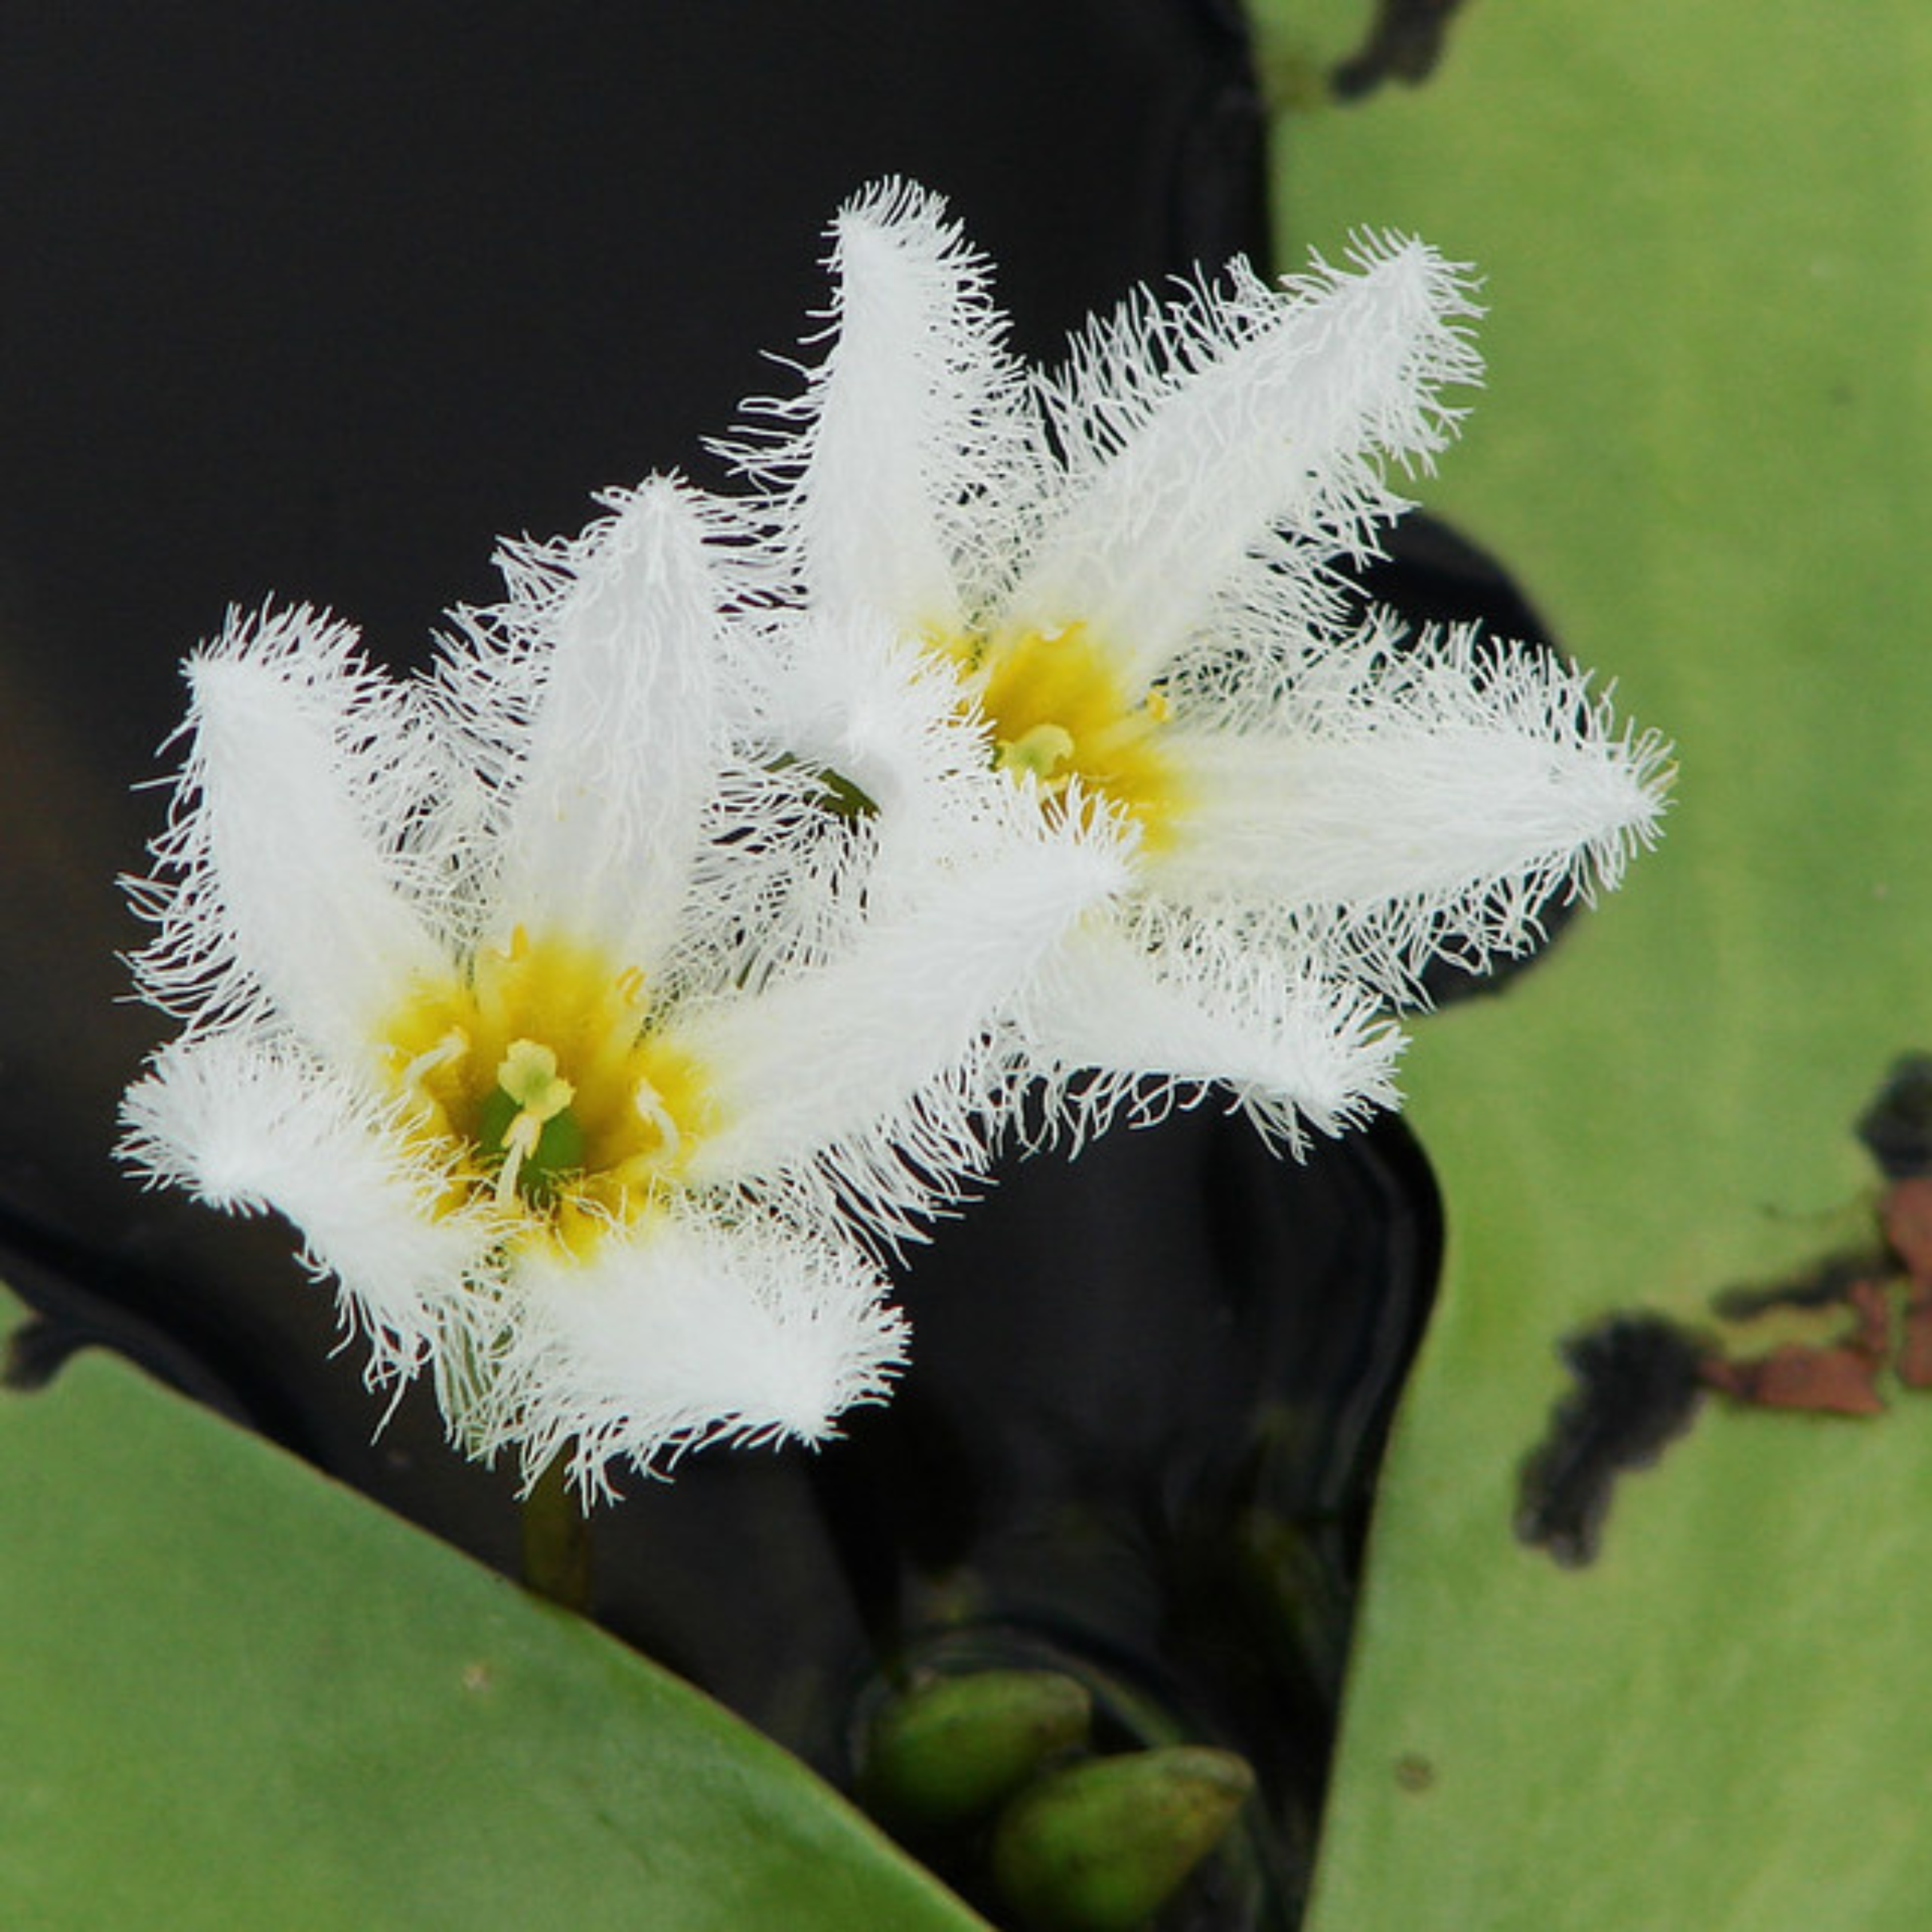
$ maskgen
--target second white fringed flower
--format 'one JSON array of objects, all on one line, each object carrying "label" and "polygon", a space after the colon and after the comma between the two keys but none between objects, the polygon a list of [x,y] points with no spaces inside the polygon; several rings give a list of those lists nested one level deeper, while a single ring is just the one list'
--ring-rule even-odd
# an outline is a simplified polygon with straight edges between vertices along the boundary
[{"label": "second white fringed flower", "polygon": [[[1224,1082],[1264,1128],[1295,1142],[1304,1123],[1331,1131],[1392,1098],[1393,1006],[1416,999],[1422,968],[1445,952],[1475,965],[1531,943],[1550,896],[1610,886],[1662,812],[1662,746],[1618,727],[1583,674],[1546,652],[1449,632],[1410,640],[1388,616],[1353,617],[1335,566],[1373,551],[1376,531],[1406,506],[1383,481],[1388,465],[1426,466],[1454,427],[1444,392],[1477,378],[1467,278],[1423,244],[1393,238],[1364,242],[1349,266],[1269,286],[1241,266],[1165,304],[1143,293],[1078,340],[1060,374],[1032,374],[1007,354],[986,264],[922,190],[890,183],[855,199],[834,224],[830,344],[798,395],[748,406],[760,426],[726,448],[761,486],[766,576],[782,662],[813,698],[772,726],[778,741],[814,740],[830,688],[860,705],[877,674],[837,658],[855,616],[884,624],[950,674],[992,767],[1070,830],[1108,821],[1132,870],[1132,885],[1046,956],[1009,1015],[1021,1065],[1042,1082],[1050,1117],[1084,1129],[1130,1095],[1143,1106]],[[874,788],[896,755],[874,737],[857,748]]]},{"label": "second white fringed flower", "polygon": [[[821,1438],[842,1409],[882,1392],[904,1348],[875,1254],[980,1161],[982,1118],[1000,1073],[986,1022],[1081,908],[1117,890],[1122,870],[1107,842],[1050,836],[956,753],[924,773],[931,798],[913,850],[838,830],[810,769],[741,754],[731,562],[693,492],[655,481],[577,540],[509,550],[504,603],[467,614],[432,679],[400,682],[366,664],[349,628],[302,608],[239,619],[190,662],[190,749],[154,881],[136,895],[160,930],[137,963],[145,992],[185,1024],[126,1100],[127,1154],[146,1173],[231,1210],[282,1212],[370,1346],[377,1379],[431,1367],[453,1434],[474,1454],[519,1453],[527,1482],[562,1456],[580,1489],[608,1490],[614,1462],[655,1472],[699,1443]],[[928,737],[958,730],[945,697],[922,701],[910,677],[896,716],[926,701]]]}]

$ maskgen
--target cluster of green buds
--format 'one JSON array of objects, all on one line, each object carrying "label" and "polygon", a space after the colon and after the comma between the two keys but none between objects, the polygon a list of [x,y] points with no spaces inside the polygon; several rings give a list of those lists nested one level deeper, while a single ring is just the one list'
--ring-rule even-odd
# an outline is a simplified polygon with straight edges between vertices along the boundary
[{"label": "cluster of green buds", "polygon": [[1176,1898],[1196,1870],[1225,1841],[1256,1781],[1246,1760],[1224,1749],[1175,1744],[1108,1753],[1096,1749],[1091,1695],[1073,1676],[1052,1670],[996,1669],[920,1677],[879,1709],[868,1730],[857,1781],[861,1802],[889,1830],[1002,1918],[1034,1932],[1131,1932]]}]

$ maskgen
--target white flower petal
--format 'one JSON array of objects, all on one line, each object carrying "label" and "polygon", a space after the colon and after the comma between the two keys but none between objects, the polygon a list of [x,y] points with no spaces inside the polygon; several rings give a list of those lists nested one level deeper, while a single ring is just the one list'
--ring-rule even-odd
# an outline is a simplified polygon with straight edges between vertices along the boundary
[{"label": "white flower petal", "polygon": [[1391,1074],[1401,1038],[1360,991],[1289,968],[1203,921],[1180,921],[1168,928],[1151,912],[1131,922],[1091,922],[1060,948],[1024,1003],[1016,1028],[1025,1070],[1044,1077],[1042,1105],[1049,1133],[1067,1129],[1082,1138],[1125,1107],[1137,1118],[1152,1118],[1172,1104],[1193,1104],[1206,1083],[1223,1082],[1263,1131],[1298,1148],[1304,1124],[1333,1134],[1396,1100]]},{"label": "white flower petal", "polygon": [[1663,748],[1655,739],[1620,734],[1583,674],[1545,652],[1524,646],[1481,644],[1472,632],[1425,638],[1409,652],[1336,651],[1323,676],[1304,679],[1267,718],[1238,732],[1175,731],[1168,744],[1184,766],[1189,810],[1181,838],[1148,865],[1148,888],[1172,902],[1226,915],[1293,916],[1362,956],[1326,960],[1331,968],[1411,976],[1434,950],[1451,950],[1474,962],[1533,939],[1534,909],[1555,892],[1613,886],[1630,850],[1654,838],[1664,807]]},{"label": "white flower petal", "polygon": [[1004,844],[1038,843],[1037,814],[1030,805],[1017,806],[1012,783],[993,768],[984,728],[964,706],[958,678],[946,662],[884,620],[808,615],[778,629],[771,640],[770,684],[761,728],[773,744],[852,783],[872,804],[872,829],[882,855],[854,899],[855,909],[874,914],[896,893],[930,891],[938,867]]},{"label": "white flower petal", "polygon": [[356,656],[352,630],[303,608],[232,620],[222,638],[190,661],[191,748],[168,830],[154,848],[169,884],[136,889],[162,930],[136,964],[146,992],[164,1009],[201,1018],[274,1013],[323,1054],[347,1065],[361,1064],[374,1023],[413,974],[436,970],[444,956],[411,904],[418,874],[402,840],[441,773],[438,758],[406,694]]},{"label": "white flower petal", "polygon": [[1001,346],[1005,320],[988,298],[988,269],[934,196],[903,182],[886,182],[850,202],[835,221],[831,262],[837,277],[829,349],[799,398],[746,404],[776,427],[772,437],[728,447],[742,468],[766,481],[788,483],[793,497],[787,529],[795,572],[810,602],[823,609],[882,610],[908,628],[957,628],[963,621],[964,504],[986,502],[989,479],[1018,453],[1019,376]]},{"label": "white flower petal", "polygon": [[1114,644],[1134,688],[1144,687],[1201,626],[1245,555],[1284,526],[1310,544],[1316,562],[1334,550],[1366,548],[1372,527],[1401,506],[1383,488],[1377,465],[1391,459],[1424,462],[1443,442],[1455,416],[1437,398],[1444,386],[1475,381],[1480,365],[1457,325],[1473,312],[1465,274],[1421,244],[1394,238],[1358,245],[1354,274],[1325,268],[1273,290],[1237,263],[1226,285],[1163,308],[1143,297],[1077,346],[1070,373],[1042,391],[1052,441],[1066,453],[1066,478],[1054,514],[1027,562],[1007,612],[1010,622],[1042,628],[1082,620]]},{"label": "white flower petal", "polygon": [[895,1226],[904,1208],[952,1192],[950,1178],[979,1160],[978,1113],[988,1098],[988,1030],[1071,925],[1126,883],[1126,838],[1099,817],[1049,833],[1032,801],[1024,800],[1025,819],[994,855],[943,873],[922,892],[885,888],[880,896],[902,910],[867,920],[844,956],[742,998],[714,1002],[679,1018],[674,1037],[715,1076],[720,1126],[698,1150],[691,1176],[697,1184],[737,1184],[814,1165],[829,1177],[844,1204],[869,1221]]},{"label": "white flower petal", "polygon": [[180,1185],[211,1208],[247,1215],[274,1208],[302,1231],[304,1263],[315,1274],[334,1276],[345,1319],[370,1340],[371,1382],[413,1372],[440,1342],[474,1321],[497,1234],[484,1216],[442,1210],[447,1177],[431,1162],[410,1151],[382,1114],[343,1084],[284,1054],[229,1034],[166,1048],[124,1100],[122,1156],[152,1184]]},{"label": "white flower petal", "polygon": [[880,1398],[904,1354],[904,1318],[884,1304],[884,1280],[864,1256],[819,1232],[748,1216],[732,1223],[662,1214],[603,1243],[583,1262],[539,1247],[518,1258],[513,1283],[518,1319],[504,1342],[488,1406],[466,1425],[485,1454],[508,1446],[519,1451],[526,1486],[561,1453],[569,1455],[571,1478],[586,1494],[613,1492],[609,1465],[626,1460],[647,1474],[660,1474],[686,1451],[708,1443],[752,1444],[824,1442],[845,1408]]},{"label": "white flower petal", "polygon": [[719,580],[706,549],[706,520],[692,493],[661,478],[628,495],[608,498],[616,513],[544,556],[548,581],[526,554],[522,568],[526,600],[488,614],[505,630],[545,641],[529,667],[536,680],[510,820],[504,833],[499,898],[508,916],[536,931],[559,931],[602,946],[616,958],[648,968],[666,951],[679,923],[707,797],[717,784],[721,757]]}]

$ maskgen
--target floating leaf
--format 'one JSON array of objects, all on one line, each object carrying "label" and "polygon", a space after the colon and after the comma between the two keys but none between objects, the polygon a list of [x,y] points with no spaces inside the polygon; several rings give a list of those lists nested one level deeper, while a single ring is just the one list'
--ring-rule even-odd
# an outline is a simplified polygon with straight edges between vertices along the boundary
[{"label": "floating leaf", "polygon": [[111,1357],[84,1354],[40,1393],[0,1392],[0,1894],[8,1932],[272,1927],[278,1932],[468,1932],[567,1924],[576,1932],[742,1932],[746,1927],[965,1932],[981,1923],[791,1758],[693,1690],[277,1450],[181,1400]]},{"label": "floating leaf", "polygon": [[1875,1230],[1878,1174],[1855,1127],[1898,1056],[1932,1048],[1932,657],[1924,525],[1932,464],[1932,280],[1922,218],[1932,165],[1932,17],[1899,0],[1860,10],[1548,0],[1534,8],[1469,8],[1426,83],[1286,123],[1279,154],[1286,256],[1364,224],[1417,231],[1486,274],[1489,389],[1426,498],[1508,562],[1570,650],[1621,677],[1621,702],[1677,739],[1682,776],[1663,848],[1500,999],[1471,1002],[1422,1025],[1405,1070],[1412,1120],[1438,1168],[1448,1223],[1444,1298],[1388,1464],[1312,1924],[1316,1932],[1525,1932],[1918,1925],[1932,1895],[1932,1840],[1921,1820],[1928,1669],[1916,1609],[1932,1595],[1932,1400],[1886,1384],[1886,1413],[1864,1420],[1704,1406],[1687,1435],[1617,1484],[1594,1563],[1568,1570],[1511,1538],[1518,1471],[1567,1386],[1557,1346],[1617,1310],[1650,1310],[1695,1325],[1724,1288],[1799,1276]]}]

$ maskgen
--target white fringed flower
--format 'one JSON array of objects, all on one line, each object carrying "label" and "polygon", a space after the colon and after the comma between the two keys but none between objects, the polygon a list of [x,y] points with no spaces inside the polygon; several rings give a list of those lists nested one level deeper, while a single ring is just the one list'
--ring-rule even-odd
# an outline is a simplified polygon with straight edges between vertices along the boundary
[{"label": "white fringed flower", "polygon": [[[400,682],[364,663],[348,628],[304,608],[239,618],[190,662],[190,748],[153,881],[136,895],[160,931],[136,964],[147,996],[185,1023],[125,1101],[126,1154],[148,1176],[239,1213],[277,1209],[302,1231],[308,1265],[337,1282],[346,1319],[370,1338],[374,1380],[431,1367],[453,1435],[479,1456],[516,1449],[528,1482],[562,1454],[580,1489],[608,1492],[614,1460],[656,1472],[699,1443],[822,1438],[841,1410],[882,1393],[904,1346],[872,1248],[952,1195],[980,1160],[980,1118],[1001,1073],[986,1022],[1078,911],[1123,883],[1110,842],[1059,837],[945,742],[964,730],[929,677],[897,676],[895,728],[918,727],[938,748],[917,782],[928,793],[898,844],[829,814],[809,767],[748,760],[733,748],[740,653],[722,609],[742,595],[708,508],[662,480],[607,500],[614,514],[572,542],[508,550],[505,602],[464,614],[432,678]],[[850,648],[889,659],[892,649],[862,622]]]},{"label": "white fringed flower", "polygon": [[[922,190],[890,182],[854,200],[834,224],[830,345],[796,396],[748,404],[757,428],[724,449],[760,486],[766,598],[808,622],[784,647],[812,696],[792,722],[808,738],[833,686],[877,694],[876,674],[826,664],[861,614],[920,645],[980,718],[983,757],[1052,816],[1084,829],[1099,808],[1120,835],[1134,878],[1105,916],[1084,919],[1042,965],[1011,1016],[1023,1066],[1044,1081],[1051,1118],[1084,1128],[1130,1095],[1144,1107],[1224,1081],[1264,1127],[1294,1142],[1304,1122],[1331,1131],[1390,1098],[1396,1035],[1385,1008],[1418,998],[1421,967],[1442,952],[1475,964],[1532,944],[1549,896],[1608,886],[1661,814],[1663,748],[1617,726],[1582,674],[1540,650],[1490,644],[1460,629],[1408,640],[1390,617],[1354,618],[1334,565],[1372,552],[1376,530],[1406,507],[1382,480],[1387,465],[1426,466],[1456,421],[1442,392],[1477,379],[1467,278],[1423,244],[1390,237],[1363,242],[1351,262],[1270,286],[1241,265],[1164,304],[1142,293],[1078,340],[1058,375],[1031,374],[1008,355],[984,262]],[[874,772],[892,760],[868,740]]]}]

